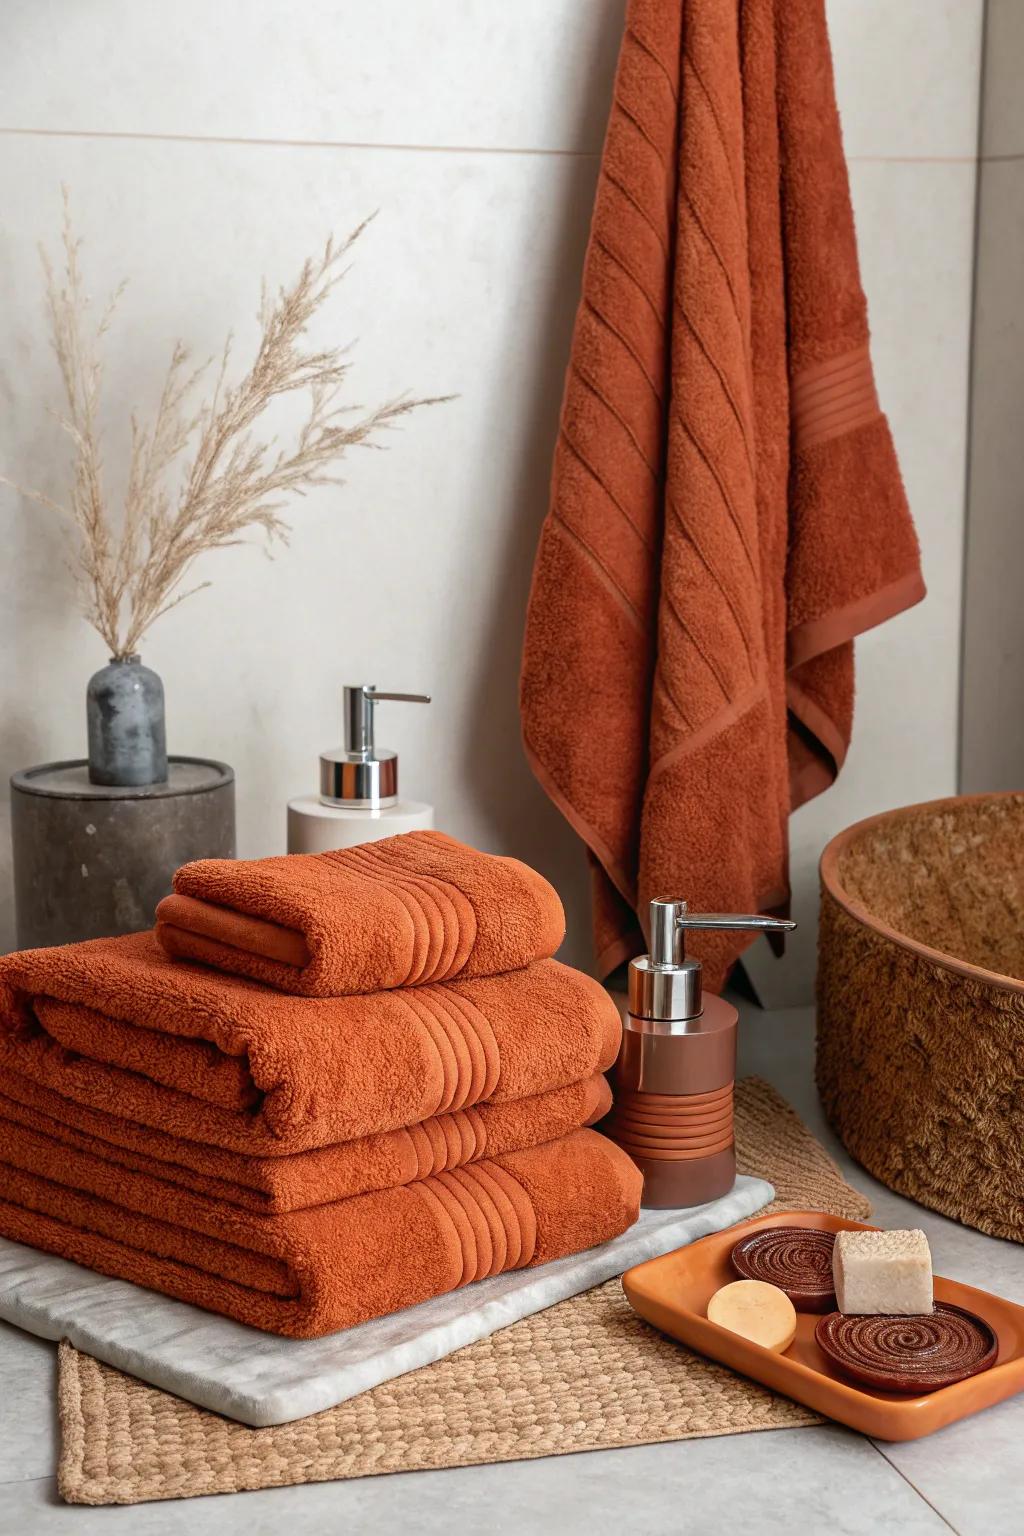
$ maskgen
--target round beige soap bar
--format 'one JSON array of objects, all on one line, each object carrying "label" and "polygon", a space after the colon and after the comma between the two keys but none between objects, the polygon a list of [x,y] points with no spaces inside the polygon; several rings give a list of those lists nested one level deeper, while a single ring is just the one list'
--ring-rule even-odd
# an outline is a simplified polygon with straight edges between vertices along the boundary
[{"label": "round beige soap bar", "polygon": [[743,1279],[725,1285],[714,1294],[708,1304],[707,1315],[709,1320],[772,1351],[782,1352],[793,1342],[797,1320],[796,1311],[788,1296],[778,1287],[762,1281]]}]

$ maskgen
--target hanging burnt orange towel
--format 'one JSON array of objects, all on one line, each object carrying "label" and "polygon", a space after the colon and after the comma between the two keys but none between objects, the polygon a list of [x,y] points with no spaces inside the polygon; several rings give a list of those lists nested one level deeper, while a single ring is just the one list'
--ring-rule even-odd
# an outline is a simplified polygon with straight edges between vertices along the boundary
[{"label": "hanging burnt orange towel", "polygon": [[621,1233],[637,1219],[642,1179],[632,1160],[613,1143],[590,1130],[405,1185],[282,1215],[259,1215],[183,1190],[139,1172],[130,1172],[0,1118],[0,1234],[276,1333],[309,1337],[352,1326],[507,1270],[534,1266],[592,1247]]},{"label": "hanging burnt orange towel", "polygon": [[[521,701],[525,746],[538,779],[584,840],[595,862],[595,935],[602,975],[645,946],[636,917],[650,897],[680,896],[698,910],[768,910],[788,900],[787,821],[790,810],[831,784],[845,757],[853,718],[853,637],[923,597],[918,548],[887,423],[878,406],[822,0],[630,0],[565,390],[550,508],[537,555],[524,646]],[[735,935],[693,936],[715,988],[749,939]]]},{"label": "hanging burnt orange towel", "polygon": [[185,865],[174,876],[174,892],[157,906],[157,934],[168,953],[256,979],[284,991],[313,996],[359,993],[500,973],[552,956],[564,938],[564,914],[557,893],[543,877],[518,860],[481,853],[437,831],[407,833],[355,848],[314,855],[292,855],[251,861],[205,860]]},{"label": "hanging burnt orange towel", "polygon": [[0,960],[0,1035],[7,1036],[2,1072],[14,1071],[78,1103],[180,1136],[253,1155],[302,1151],[402,1127],[482,1102],[506,1102],[567,1085],[606,1069],[615,1060],[621,1033],[619,1010],[594,979],[550,959],[506,975],[348,997],[302,998],[280,994],[250,981],[170,960],[149,933],[14,953]]}]

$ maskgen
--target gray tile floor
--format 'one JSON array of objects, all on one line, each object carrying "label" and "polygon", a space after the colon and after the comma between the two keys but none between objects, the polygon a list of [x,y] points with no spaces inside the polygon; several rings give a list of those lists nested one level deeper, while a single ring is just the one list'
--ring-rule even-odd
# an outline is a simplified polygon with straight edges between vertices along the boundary
[{"label": "gray tile floor", "polygon": [[[919,1442],[901,1446],[877,1444],[837,1426],[737,1436],[467,1469],[402,1475],[123,1508],[88,1509],[61,1505],[53,1481],[56,1452],[53,1346],[0,1324],[0,1532],[43,1536],[50,1532],[144,1536],[234,1536],[332,1536],[336,1532],[549,1532],[572,1536],[728,1531],[733,1536],[778,1531],[843,1536],[895,1530],[910,1536],[953,1530],[964,1536],[1021,1536],[1024,1531],[1024,1397]],[[759,1073],[777,1085],[838,1159],[851,1181],[870,1195],[880,1225],[919,1225],[928,1233],[937,1270],[1024,1302],[1024,1250],[960,1227],[889,1193],[849,1162],[823,1123],[811,1080],[812,1021],[809,1009],[768,1013],[746,1008],[740,1070]]]}]

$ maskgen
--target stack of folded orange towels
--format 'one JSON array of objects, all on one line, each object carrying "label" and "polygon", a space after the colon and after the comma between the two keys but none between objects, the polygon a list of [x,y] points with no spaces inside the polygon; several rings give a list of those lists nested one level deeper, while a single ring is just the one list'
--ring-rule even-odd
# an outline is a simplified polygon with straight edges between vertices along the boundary
[{"label": "stack of folded orange towels", "polygon": [[558,895],[540,876],[516,860],[483,855],[439,833],[413,833],[342,852],[247,861],[203,861],[180,869],[153,932],[13,954],[0,961],[0,1233],[274,1332],[308,1337],[359,1323],[508,1269],[536,1265],[595,1245],[624,1231],[639,1215],[640,1175],[624,1153],[589,1127],[610,1105],[603,1071],[615,1060],[620,1031],[617,1009],[597,982],[551,959],[565,927]]}]

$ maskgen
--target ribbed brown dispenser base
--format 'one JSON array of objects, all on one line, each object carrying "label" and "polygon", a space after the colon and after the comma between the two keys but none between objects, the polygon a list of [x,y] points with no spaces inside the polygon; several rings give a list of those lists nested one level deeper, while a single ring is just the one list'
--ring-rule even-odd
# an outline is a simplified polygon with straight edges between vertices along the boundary
[{"label": "ribbed brown dispenser base", "polygon": [[733,1138],[733,1082],[723,1087],[710,1092],[688,1095],[672,1095],[621,1091],[616,1094],[614,1109],[601,1128],[627,1152],[644,1175],[643,1207],[668,1210],[701,1204],[729,1192],[735,1180],[735,1156]]},{"label": "ribbed brown dispenser base", "polygon": [[705,1157],[684,1162],[665,1162],[630,1154],[644,1176],[644,1189],[641,1203],[644,1208],[659,1209],[684,1208],[699,1205],[718,1198],[731,1190],[736,1178],[735,1149],[730,1146],[727,1150]]}]

